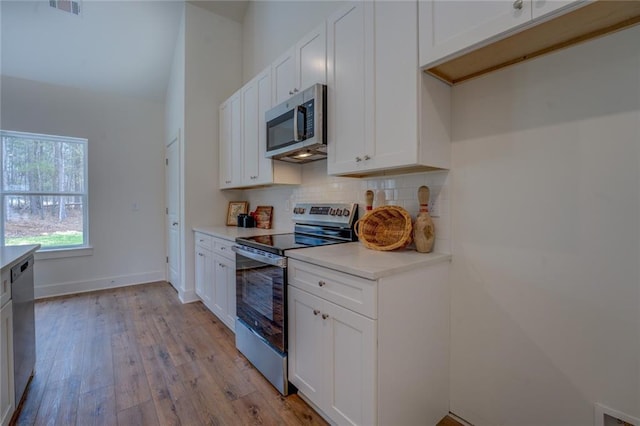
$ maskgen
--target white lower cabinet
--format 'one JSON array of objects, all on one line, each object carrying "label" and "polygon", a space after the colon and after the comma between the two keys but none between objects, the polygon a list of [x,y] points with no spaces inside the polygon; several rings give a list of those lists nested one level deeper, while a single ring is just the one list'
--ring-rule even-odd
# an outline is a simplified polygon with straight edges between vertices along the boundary
[{"label": "white lower cabinet", "polygon": [[196,293],[205,305],[211,311],[233,331],[235,327],[236,305],[235,292],[235,256],[231,249],[231,242],[201,233],[195,232],[195,250],[196,254],[195,275]]},{"label": "white lower cabinet", "polygon": [[289,380],[310,400],[331,419],[339,424],[354,424],[369,425],[375,423],[375,348],[376,342],[375,321],[289,285]]},{"label": "white lower cabinet", "polygon": [[288,314],[288,356],[289,380],[297,387],[300,394],[331,422],[340,425],[435,424],[448,413],[449,321],[448,261],[374,280],[365,279],[294,259],[289,259]]},{"label": "white lower cabinet", "polygon": [[0,333],[0,425],[4,426],[9,424],[15,409],[14,380],[13,330],[13,319],[12,302],[10,301],[0,308],[0,324],[1,328]]}]

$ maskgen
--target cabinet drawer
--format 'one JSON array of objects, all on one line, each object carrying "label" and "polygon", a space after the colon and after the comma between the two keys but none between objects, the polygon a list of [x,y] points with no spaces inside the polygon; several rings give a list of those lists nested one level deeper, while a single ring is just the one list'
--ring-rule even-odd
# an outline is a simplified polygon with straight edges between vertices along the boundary
[{"label": "cabinet drawer", "polygon": [[0,307],[4,306],[11,298],[11,290],[10,269],[8,268],[2,271],[0,284]]},{"label": "cabinet drawer", "polygon": [[290,285],[309,292],[343,307],[373,319],[377,319],[377,282],[353,276],[289,258],[288,269],[288,279]]},{"label": "cabinet drawer", "polygon": [[195,234],[195,245],[200,247],[204,249],[213,250],[213,237],[209,236],[209,235],[197,232]]},{"label": "cabinet drawer", "polygon": [[217,238],[213,238],[213,251],[218,254],[228,259],[235,261],[235,253],[231,249],[234,244],[234,242],[222,239]]}]

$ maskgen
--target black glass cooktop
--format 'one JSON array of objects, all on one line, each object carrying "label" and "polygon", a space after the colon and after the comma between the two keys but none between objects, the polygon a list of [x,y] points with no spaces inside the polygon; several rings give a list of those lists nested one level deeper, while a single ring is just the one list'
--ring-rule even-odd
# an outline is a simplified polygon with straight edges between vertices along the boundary
[{"label": "black glass cooktop", "polygon": [[273,253],[282,255],[285,250],[334,244],[346,242],[342,240],[331,239],[312,236],[301,234],[289,233],[287,234],[281,234],[257,236],[242,238],[237,238],[236,241],[240,244],[267,251]]}]

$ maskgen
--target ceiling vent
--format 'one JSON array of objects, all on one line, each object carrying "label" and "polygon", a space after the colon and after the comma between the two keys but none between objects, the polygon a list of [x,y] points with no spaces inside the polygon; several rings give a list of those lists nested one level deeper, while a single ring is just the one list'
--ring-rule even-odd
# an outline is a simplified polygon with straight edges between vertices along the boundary
[{"label": "ceiling vent", "polygon": [[80,15],[80,1],[66,0],[48,0],[51,7],[58,9],[65,12],[71,13],[75,15]]}]

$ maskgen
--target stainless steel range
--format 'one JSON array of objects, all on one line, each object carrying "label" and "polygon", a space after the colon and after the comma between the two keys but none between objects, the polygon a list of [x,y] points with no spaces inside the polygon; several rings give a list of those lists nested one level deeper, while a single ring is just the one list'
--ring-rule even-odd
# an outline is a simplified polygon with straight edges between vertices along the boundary
[{"label": "stainless steel range", "polygon": [[349,242],[357,240],[353,228],[358,215],[357,203],[305,203],[296,205],[293,211],[294,233],[257,236],[245,238],[237,238],[233,249],[236,254],[236,285],[237,295],[236,346],[259,371],[284,395],[289,394],[289,385],[287,377],[287,323],[286,313],[287,265],[286,250]]}]

